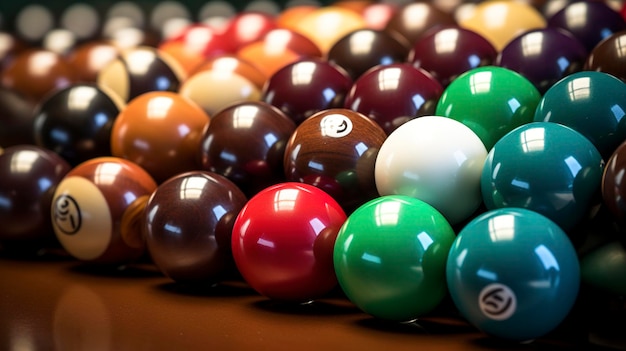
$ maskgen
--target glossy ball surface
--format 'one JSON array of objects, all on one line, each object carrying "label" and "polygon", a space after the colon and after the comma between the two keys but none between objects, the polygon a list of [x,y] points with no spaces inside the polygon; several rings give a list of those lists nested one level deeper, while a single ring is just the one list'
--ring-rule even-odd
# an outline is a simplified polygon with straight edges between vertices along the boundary
[{"label": "glossy ball surface", "polygon": [[282,68],[269,78],[262,92],[261,100],[278,108],[291,118],[298,124],[315,113],[326,109],[343,107],[344,99],[351,86],[352,82],[347,73],[325,61],[317,59],[304,59]]},{"label": "glossy ball surface", "polygon": [[159,185],[148,200],[144,214],[146,242],[150,256],[159,270],[174,281],[188,283],[214,283],[226,277],[234,268],[231,249],[231,239],[234,220],[247,201],[246,197],[236,185],[220,175],[208,172],[193,171],[178,175]]},{"label": "glossy ball surface", "polygon": [[602,72],[582,71],[568,76],[555,84],[545,93],[535,111],[534,121],[539,121],[559,123],[567,126],[579,132],[590,140],[606,161],[613,152],[626,138],[626,99],[626,84],[613,76]]},{"label": "glossy ball surface", "polygon": [[405,196],[394,195],[380,197],[372,200],[360,207],[350,215],[342,227],[337,237],[334,249],[334,266],[340,286],[350,301],[362,310],[378,318],[397,321],[409,321],[420,317],[429,312],[440,304],[447,292],[445,273],[447,256],[455,237],[455,233],[444,217],[431,206],[420,200]]},{"label": "glossy ball surface", "polygon": [[396,34],[380,30],[366,29],[362,29],[351,32],[337,41],[329,50],[326,57],[329,62],[337,65],[343,68],[350,76],[354,80],[361,76],[367,70],[375,66],[404,62],[409,51],[409,44],[404,38]]},{"label": "glossy ball surface", "polygon": [[584,67],[585,70],[602,72],[613,75],[626,83],[626,56],[622,54],[626,48],[626,30],[622,30],[614,33],[604,39],[594,47],[587,58]]},{"label": "glossy ball surface", "polygon": [[626,142],[622,142],[614,151],[607,161],[606,166],[603,172],[601,187],[603,202],[612,215],[622,224],[626,219],[626,182],[624,182],[623,174],[626,172]]},{"label": "glossy ball surface", "polygon": [[582,256],[580,260],[581,280],[584,283],[606,292],[619,296],[626,294],[626,251],[623,245],[618,241],[611,241]]},{"label": "glossy ball surface", "polygon": [[432,3],[426,2],[413,2],[404,5],[397,9],[387,22],[385,28],[386,31],[399,33],[408,41],[410,45],[414,45],[426,32],[439,26],[455,25],[456,21],[452,15],[440,9]]},{"label": "glossy ball surface", "polygon": [[473,69],[461,75],[445,89],[437,105],[435,114],[452,118],[461,122],[469,127],[479,136],[488,150],[504,135],[515,128],[533,120],[535,110],[541,98],[540,94],[531,82],[516,72],[501,67],[487,66]]},{"label": "glossy ball surface", "polygon": [[225,76],[236,75],[243,77],[253,83],[258,89],[262,89],[268,77],[257,67],[253,64],[233,54],[224,54],[211,57],[206,59],[191,72],[189,76],[190,77],[202,71],[211,71],[222,72]]},{"label": "glossy ball surface", "polygon": [[406,122],[420,116],[431,115],[435,112],[436,105],[443,92],[443,88],[440,83],[424,70],[414,67],[407,63],[396,63],[372,68],[355,81],[345,99],[344,107],[365,115],[382,127],[385,132],[389,134]]},{"label": "glossy ball surface", "polygon": [[77,165],[66,175],[55,190],[52,202],[51,211],[53,226],[57,239],[69,254],[81,261],[103,264],[125,264],[137,259],[143,254],[145,247],[142,234],[143,228],[140,221],[147,200],[157,186],[152,177],[143,169],[136,164],[126,160],[114,157],[98,157]]},{"label": "glossy ball surface", "polygon": [[111,152],[111,131],[114,121],[124,106],[117,96],[108,94],[93,84],[74,84],[68,87],[54,92],[42,100],[35,111],[34,124],[34,131],[35,141],[37,145],[54,151],[74,166],[89,159],[102,156],[109,156]]},{"label": "glossy ball surface", "polygon": [[143,46],[128,49],[121,52],[118,58],[114,60],[99,71],[96,81],[98,85],[110,90],[118,95],[122,101],[127,102],[144,93],[156,91],[166,91],[173,92],[177,91],[185,77],[184,71],[174,59],[152,47]]},{"label": "glossy ball surface", "polygon": [[526,78],[543,94],[553,85],[565,76],[582,70],[584,63],[587,58],[587,51],[580,41],[564,30],[555,28],[543,28],[526,32],[510,41],[499,54],[495,63],[496,65],[513,70]]},{"label": "glossy ball surface", "polygon": [[513,130],[496,143],[489,153],[481,177],[481,188],[485,205],[489,209],[508,207],[520,207],[535,211],[549,218],[566,231],[570,231],[585,217],[600,189],[604,162],[600,154],[590,141],[581,134],[570,128],[556,123],[544,122],[532,122]]},{"label": "glossy ball surface", "polygon": [[317,8],[303,15],[292,29],[302,34],[313,41],[323,54],[326,54],[337,41],[344,36],[353,31],[365,28],[366,24],[362,16],[356,12],[349,9],[330,5]]},{"label": "glossy ball surface", "polygon": [[112,155],[129,160],[136,163],[148,171],[155,179],[159,183],[176,174],[198,169],[197,155],[203,131],[210,122],[210,117],[199,107],[191,101],[173,92],[149,92],[134,99],[123,109],[115,120],[111,132],[111,149]]},{"label": "glossy ball surface", "polygon": [[318,113],[310,117],[297,127],[289,139],[285,148],[284,161],[284,171],[288,181],[307,183],[317,187],[327,192],[343,207],[346,212],[350,212],[362,204],[378,195],[376,189],[374,177],[374,169],[377,155],[386,137],[385,132],[374,122],[362,114],[346,109],[329,109]]},{"label": "glossy ball surface", "polygon": [[396,194],[408,196],[422,200],[437,209],[453,225],[464,220],[477,210],[482,202],[480,187],[480,179],[484,162],[487,156],[487,151],[479,138],[471,129],[459,122],[449,118],[434,116],[423,116],[410,121],[401,126],[388,136],[379,151],[375,165],[375,181],[379,195],[392,195]]},{"label": "glossy ball surface", "polygon": [[322,190],[306,184],[296,183],[282,183],[267,188],[251,198],[238,215],[235,221],[232,238],[232,251],[237,268],[247,283],[260,294],[272,299],[299,302],[309,301],[321,297],[331,291],[337,284],[333,263],[333,252],[336,236],[346,219],[346,215],[337,202]]},{"label": "glossy ball surface", "polygon": [[65,88],[75,82],[77,78],[76,73],[68,62],[59,54],[52,51],[41,49],[32,49],[21,52],[2,72],[2,85],[7,88],[14,90],[25,97],[37,103],[47,94],[57,89]]},{"label": "glossy ball surface", "polygon": [[122,50],[111,41],[100,40],[98,41],[91,41],[83,43],[71,50],[68,56],[68,62],[71,67],[76,73],[77,77],[76,81],[82,83],[95,83],[98,78],[98,74],[109,64],[118,58]]},{"label": "glossy ball surface", "polygon": [[6,147],[24,144],[34,144],[33,128],[34,112],[36,104],[22,95],[11,89],[0,87],[0,147]]},{"label": "glossy ball surface", "polygon": [[50,219],[50,208],[52,201],[52,192],[70,169],[70,165],[59,156],[51,151],[31,145],[18,145],[5,148],[0,154],[0,197],[2,201],[0,208],[0,240],[3,244],[28,245],[40,249],[39,245],[47,245],[56,242]]},{"label": "glossy ball surface", "polygon": [[626,23],[619,13],[610,7],[604,1],[578,1],[568,4],[549,18],[547,23],[551,27],[555,27],[565,29],[574,35],[585,47],[588,52],[591,52],[598,43],[612,34],[619,31],[626,29]]},{"label": "glossy ball surface", "polygon": [[235,52],[246,45],[261,39],[266,34],[272,30],[277,28],[274,17],[271,15],[266,13],[254,11],[244,11],[237,14],[228,21],[223,31],[223,38],[230,43]]},{"label": "glossy ball surface", "polygon": [[479,34],[470,30],[456,26],[444,26],[429,31],[413,44],[407,60],[412,64],[427,71],[445,87],[446,87],[461,74],[474,68],[490,65],[495,61],[498,53],[491,43],[485,38]]},{"label": "glossy ball surface", "polygon": [[288,140],[296,129],[295,123],[277,108],[264,102],[245,102],[232,105],[222,110],[211,118],[211,122],[203,133],[201,143],[200,156],[203,169],[223,175],[239,186],[244,192],[250,196],[267,187],[285,181],[283,162],[285,148]]},{"label": "glossy ball surface", "polygon": [[525,209],[507,208],[487,212],[474,219],[460,231],[449,253],[446,270],[447,282],[452,299],[463,316],[472,324],[484,332],[497,337],[517,341],[528,341],[545,335],[558,326],[571,310],[578,294],[580,279],[579,262],[574,248],[565,233],[554,223],[540,214]]}]

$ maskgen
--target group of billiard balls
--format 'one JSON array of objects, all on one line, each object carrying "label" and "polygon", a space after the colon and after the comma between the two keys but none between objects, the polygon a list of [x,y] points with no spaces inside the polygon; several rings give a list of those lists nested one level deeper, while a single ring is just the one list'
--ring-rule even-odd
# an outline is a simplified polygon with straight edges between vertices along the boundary
[{"label": "group of billiard balls", "polygon": [[[544,336],[558,326],[572,310],[582,281],[619,296],[626,294],[626,256],[620,234],[626,213],[624,175],[626,171],[626,54],[626,24],[620,10],[605,2],[566,2],[557,10],[515,2],[493,1],[467,5],[453,14],[426,2],[399,5],[353,2],[291,8],[278,15],[242,11],[219,28],[197,22],[154,46],[140,45],[125,47],[112,41],[87,42],[65,56],[43,48],[32,48],[3,58],[0,94],[0,241],[5,251],[61,245],[75,259],[94,264],[125,265],[147,256],[167,277],[184,284],[219,283],[236,272],[258,293],[273,300],[302,303],[323,297],[338,285],[353,304],[376,318],[403,322],[417,319],[434,310],[448,293],[461,315],[489,335],[523,342]],[[590,250],[585,239],[592,234],[604,238]]]}]

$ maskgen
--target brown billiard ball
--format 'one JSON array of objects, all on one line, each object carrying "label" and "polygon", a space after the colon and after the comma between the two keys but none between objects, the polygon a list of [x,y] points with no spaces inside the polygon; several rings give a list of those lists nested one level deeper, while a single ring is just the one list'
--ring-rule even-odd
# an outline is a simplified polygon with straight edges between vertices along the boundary
[{"label": "brown billiard ball", "polygon": [[51,151],[31,145],[18,145],[5,148],[0,157],[0,241],[3,245],[39,249],[56,243],[56,241],[50,220],[50,208],[52,200],[52,195],[56,187],[70,169],[70,165],[59,156]]},{"label": "brown billiard ball", "polygon": [[202,168],[225,176],[239,186],[246,195],[250,196],[267,187],[284,180],[283,159],[286,144],[296,127],[295,123],[287,116],[275,107],[263,102],[242,102],[230,106],[222,110],[212,117],[209,126],[203,133],[200,152]]},{"label": "brown billiard ball", "polygon": [[194,102],[176,93],[159,91],[145,93],[130,101],[121,111],[115,120],[111,132],[111,149],[112,155],[126,159],[136,163],[145,169],[160,183],[177,174],[198,169],[197,155],[203,131],[210,122],[210,117]]},{"label": "brown billiard ball", "polygon": [[285,149],[284,170],[288,181],[306,183],[320,188],[328,193],[349,213],[367,201],[378,195],[374,179],[374,169],[376,157],[387,135],[383,129],[371,119],[360,113],[347,109],[340,108],[321,111],[313,115],[300,124],[290,138]]},{"label": "brown billiard ball", "polygon": [[103,264],[125,264],[137,259],[144,253],[145,244],[143,240],[141,216],[147,200],[158,185],[146,171],[136,164],[127,160],[113,157],[98,157],[77,165],[64,177],[55,190],[50,211],[55,234],[61,244],[70,255],[82,261]]},{"label": "brown billiard ball", "polygon": [[246,197],[236,185],[223,176],[211,172],[191,171],[171,178],[159,186],[149,199],[144,213],[145,233],[148,252],[156,266],[167,276],[177,282],[190,283],[215,283],[233,273],[235,268],[230,246],[233,226],[236,217],[247,201]]},{"label": "brown billiard ball", "polygon": [[70,52],[67,59],[72,68],[77,73],[77,82],[96,82],[98,75],[106,66],[119,57],[121,49],[111,41],[101,40],[95,40],[82,43]]},{"label": "brown billiard ball", "polygon": [[441,25],[452,25],[456,24],[456,20],[452,14],[445,12],[433,4],[428,2],[412,2],[402,6],[396,10],[387,23],[384,30],[390,32],[395,32],[401,35],[412,45],[424,34],[431,29]]},{"label": "brown billiard ball", "polygon": [[157,91],[169,91],[174,92],[178,90],[186,75],[184,71],[176,61],[168,55],[155,48],[147,46],[141,46],[124,50],[120,53],[119,57],[108,64],[98,73],[97,80],[98,85],[109,89],[116,93],[123,101],[127,102],[146,92]]},{"label": "brown billiard ball", "polygon": [[33,129],[33,114],[36,104],[15,91],[4,87],[0,87],[0,147],[7,147],[22,144],[34,144]]},{"label": "brown billiard ball", "polygon": [[36,109],[34,115],[34,135],[36,145],[52,150],[61,156],[73,166],[92,158],[111,155],[111,129],[114,121],[124,106],[123,102],[115,94],[107,92],[99,88],[94,84],[81,83],[72,85],[66,88],[55,91],[43,99]]}]

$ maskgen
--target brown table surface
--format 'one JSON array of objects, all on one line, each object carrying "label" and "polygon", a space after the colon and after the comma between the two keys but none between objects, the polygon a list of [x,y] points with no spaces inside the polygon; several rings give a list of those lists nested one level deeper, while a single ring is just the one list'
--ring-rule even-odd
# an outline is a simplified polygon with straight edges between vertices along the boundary
[{"label": "brown table surface", "polygon": [[307,305],[280,304],[257,294],[241,281],[228,282],[212,287],[186,287],[175,283],[163,276],[149,262],[115,270],[97,269],[56,253],[27,259],[8,258],[0,249],[0,350],[20,351],[47,350],[297,350],[500,350],[564,350],[583,345],[584,349],[600,347],[589,343],[589,335],[575,327],[563,327],[529,344],[510,344],[484,335],[457,316],[456,311],[447,304],[415,323],[401,324],[378,320],[360,311],[338,291],[325,298]]}]

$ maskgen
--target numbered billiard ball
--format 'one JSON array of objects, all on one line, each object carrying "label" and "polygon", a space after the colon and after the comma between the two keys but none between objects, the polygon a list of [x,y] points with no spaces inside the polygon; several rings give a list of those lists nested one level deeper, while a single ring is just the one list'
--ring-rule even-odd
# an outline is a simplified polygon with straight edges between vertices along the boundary
[{"label": "numbered billiard ball", "polygon": [[237,186],[226,178],[211,172],[193,171],[178,175],[161,184],[153,193],[149,199],[144,214],[145,230],[147,249],[155,265],[167,276],[177,282],[190,283],[215,283],[224,278],[235,269],[231,249],[231,237],[235,219],[247,200],[245,196]]},{"label": "numbered billiard ball", "polygon": [[480,179],[487,153],[486,149],[479,137],[468,127],[457,121],[446,117],[434,116],[422,116],[407,122],[391,133],[383,143],[376,159],[375,168],[375,181],[379,195],[401,194],[419,199],[439,210],[452,225],[457,224],[470,217],[482,203]]},{"label": "numbered billiard ball", "polygon": [[448,253],[455,238],[455,234],[451,226],[441,213],[423,201],[403,195],[390,195],[376,198],[361,206],[350,215],[343,225],[337,237],[334,249],[334,266],[340,286],[348,299],[365,312],[377,318],[403,322],[414,320],[431,311],[441,303],[447,293],[445,272]]},{"label": "numbered billiard ball", "polygon": [[374,168],[377,155],[386,137],[385,133],[381,127],[373,121],[360,113],[345,109],[328,109],[314,114],[299,125],[289,139],[285,148],[284,161],[284,171],[288,181],[307,183],[323,190],[329,194],[349,213],[362,204],[378,195],[374,178]]},{"label": "numbered billiard ball", "polygon": [[144,253],[145,247],[142,231],[142,214],[148,199],[157,186],[152,177],[143,169],[135,163],[115,157],[98,157],[84,162],[73,168],[58,185],[52,198],[51,215],[55,234],[61,244],[70,255],[84,262],[116,265],[129,263],[137,259]]},{"label": "numbered billiard ball", "polygon": [[604,162],[599,152],[589,140],[577,131],[561,124],[548,122],[533,122],[514,129],[499,140],[490,151],[485,162],[481,177],[481,189],[485,205],[489,210],[508,207],[520,207],[535,211],[547,217],[569,233],[586,217],[590,209],[599,199],[600,185],[604,167]]},{"label": "numbered billiard ball", "polygon": [[117,96],[99,88],[94,84],[81,83],[50,93],[38,106],[34,114],[34,137],[37,145],[54,151],[74,166],[89,159],[102,156],[109,156],[111,152],[111,131],[114,121],[125,105]]},{"label": "numbered billiard ball", "polygon": [[322,190],[307,184],[287,182],[275,185],[264,189],[248,201],[235,220],[232,237],[232,250],[235,263],[244,280],[258,293],[270,299],[298,303],[308,302],[324,296],[337,286],[337,280],[333,265],[333,252],[336,236],[346,217],[345,213],[336,201]]},{"label": "numbered billiard ball", "polygon": [[0,210],[0,243],[7,246],[17,246],[36,250],[57,243],[55,238],[50,219],[50,207],[53,200],[52,195],[56,187],[71,168],[67,162],[54,152],[32,145],[17,145],[5,148],[0,155],[0,196],[2,203]]},{"label": "numbered billiard ball", "polygon": [[198,169],[197,155],[201,140],[202,133],[210,121],[210,117],[196,104],[176,93],[156,91],[143,94],[129,102],[121,111],[115,120],[111,132],[111,152],[113,156],[127,159],[139,165],[151,174],[159,184],[175,174]]},{"label": "numbered billiard ball", "polygon": [[521,208],[504,208],[486,212],[469,222],[458,234],[449,252],[446,269],[446,277],[450,294],[454,303],[465,318],[476,327],[489,335],[513,341],[526,342],[544,336],[558,326],[572,309],[578,294],[580,282],[580,270],[577,254],[567,235],[558,225],[541,214]]}]

